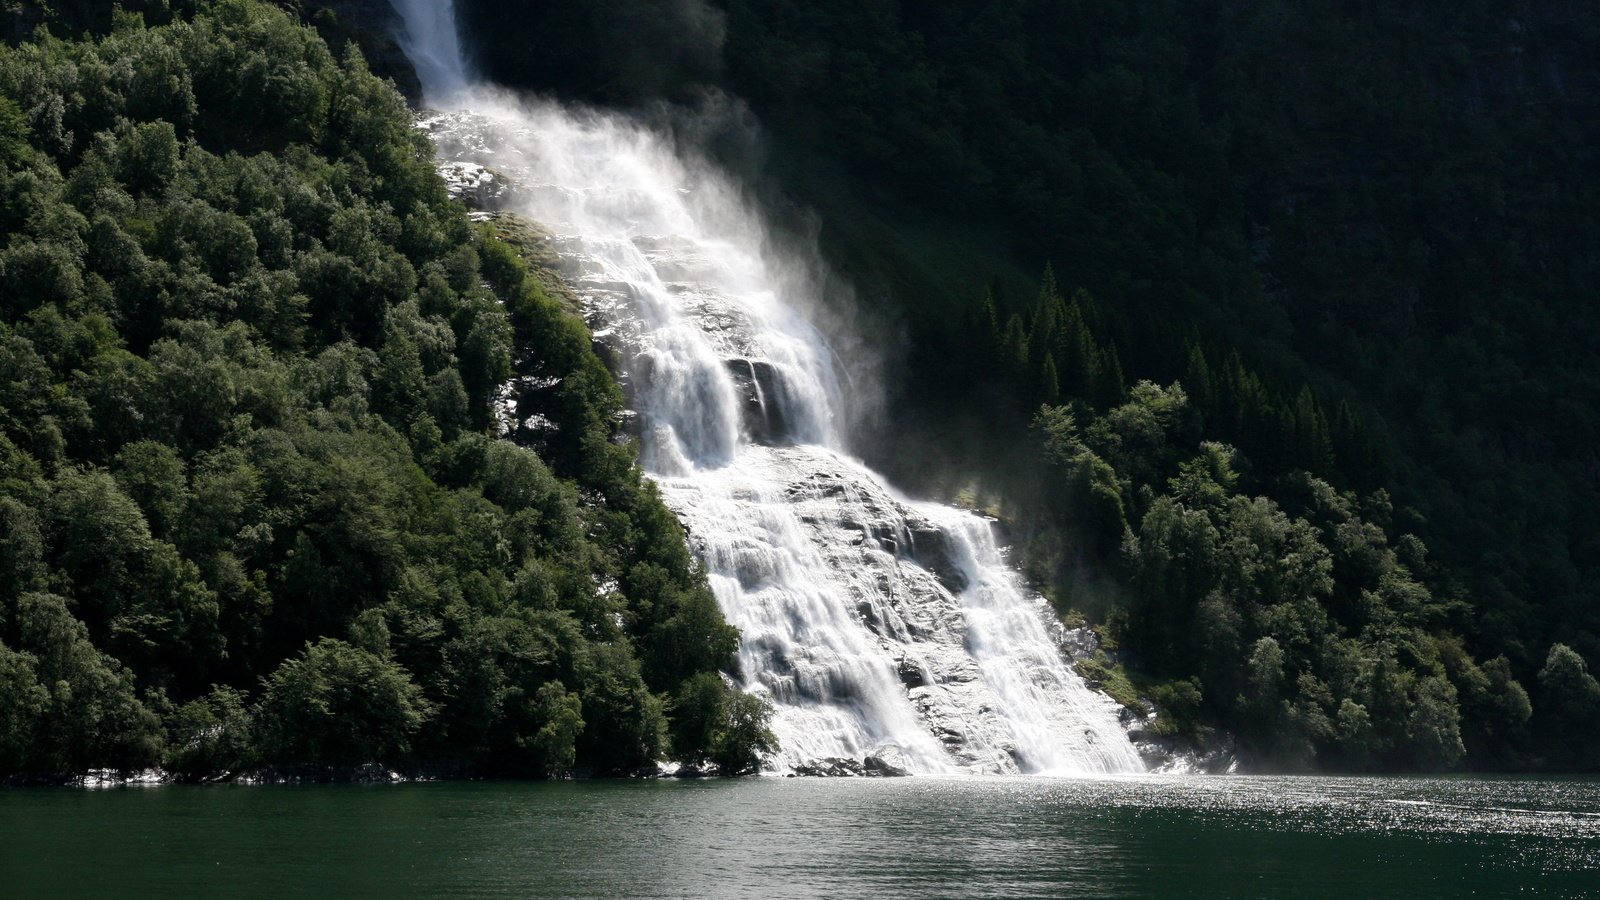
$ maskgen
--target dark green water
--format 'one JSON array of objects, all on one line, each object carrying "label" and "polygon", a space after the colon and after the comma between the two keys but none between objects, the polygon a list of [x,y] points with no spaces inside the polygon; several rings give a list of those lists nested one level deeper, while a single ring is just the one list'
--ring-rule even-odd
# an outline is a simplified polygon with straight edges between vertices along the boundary
[{"label": "dark green water", "polygon": [[1149,777],[1116,780],[972,779],[821,780],[764,778],[733,781],[279,787],[171,787],[98,790],[50,789],[0,791],[0,894],[158,896],[298,894],[731,897],[1316,896],[1600,896],[1600,780]]}]

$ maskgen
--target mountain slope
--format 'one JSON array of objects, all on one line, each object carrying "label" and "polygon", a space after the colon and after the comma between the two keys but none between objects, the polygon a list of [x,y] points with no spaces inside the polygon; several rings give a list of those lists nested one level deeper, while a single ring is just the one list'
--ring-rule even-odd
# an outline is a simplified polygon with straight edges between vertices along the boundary
[{"label": "mountain slope", "polygon": [[[889,437],[869,447],[874,460],[932,488],[956,487],[972,471],[1015,504],[1028,497],[1047,451],[1015,452],[1040,401],[1084,400],[1099,417],[1123,398],[1085,390],[1091,373],[1042,375],[1036,289],[1017,276],[1052,263],[1064,296],[1087,290],[1078,308],[1123,381],[1182,382],[1202,418],[1197,434],[1241,450],[1243,491],[1295,509],[1303,472],[1363,496],[1384,487],[1386,542],[1417,536],[1433,551],[1411,565],[1454,613],[1427,628],[1487,659],[1505,655],[1511,679],[1535,686],[1532,734],[1495,737],[1471,755],[1480,764],[1592,764],[1580,750],[1600,721],[1553,686],[1562,659],[1600,659],[1600,467],[1594,455],[1599,370],[1592,296],[1596,282],[1600,23],[1574,2],[1339,4],[1243,0],[1197,12],[1170,1],[1108,7],[1077,3],[722,2],[469,0],[460,5],[485,67],[498,80],[646,111],[663,99],[772,196],[811,205],[831,259],[861,286],[886,335],[903,336]],[[754,148],[726,102],[705,100],[708,87],[748,103],[765,136]],[[1112,549],[1082,552],[1126,590],[1139,575]],[[1165,650],[1129,642],[1150,671],[1201,675]],[[1133,533],[1145,512],[1137,475],[1119,470]],[[1048,558],[1041,564],[1069,605],[1073,579]],[[1061,520],[1048,542],[1087,543]],[[1442,676],[1449,667],[1425,653],[1416,664]],[[983,306],[986,281],[994,286],[994,324]],[[1170,468],[1146,484],[1164,494]],[[642,21],[657,38],[628,40]],[[1007,481],[994,459],[1026,473]],[[550,52],[522,51],[534,33]]]},{"label": "mountain slope", "polygon": [[[736,645],[676,525],[617,433],[621,396],[580,323],[490,230],[474,228],[434,171],[432,151],[395,88],[373,76],[354,47],[337,59],[317,34],[266,3],[226,0],[149,28],[134,14],[84,19],[75,5],[29,7],[35,18],[86,29],[79,40],[38,35],[0,50],[0,492],[0,777],[158,764],[191,778],[262,766],[346,767],[367,762],[442,773],[536,775],[647,770],[667,754],[736,772],[753,766],[762,712],[728,692],[717,674]],[[531,450],[494,438],[499,387],[516,373],[548,386],[517,401],[551,420],[553,437]]]}]

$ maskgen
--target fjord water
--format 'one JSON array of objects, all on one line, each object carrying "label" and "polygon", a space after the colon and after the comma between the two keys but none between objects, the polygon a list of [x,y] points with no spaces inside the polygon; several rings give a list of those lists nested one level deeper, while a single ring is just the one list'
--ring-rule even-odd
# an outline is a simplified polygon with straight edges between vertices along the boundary
[{"label": "fjord water", "polygon": [[96,791],[0,790],[0,893],[17,896],[438,895],[550,897],[1058,897],[1265,896],[1338,897],[1593,896],[1600,888],[1600,781],[1566,780],[1127,776],[1095,779],[987,778],[665,780],[526,784],[454,783],[379,786],[181,787]]},{"label": "fjord water", "polygon": [[[734,676],[742,688],[772,700],[781,752],[771,765],[778,772],[825,758],[878,759],[916,773],[1113,773],[1141,771],[1140,759],[1118,725],[1114,703],[1085,685],[1061,657],[1059,624],[1009,567],[987,521],[966,512],[903,498],[848,454],[844,431],[854,360],[843,360],[811,320],[835,289],[813,254],[779,245],[728,178],[666,137],[622,116],[519,97],[472,82],[463,69],[448,3],[396,0],[429,105],[441,110],[424,122],[454,183],[482,206],[519,214],[545,227],[591,324],[617,360],[635,412],[645,468],[684,523],[724,613],[743,635]],[[517,413],[512,384],[500,415],[509,435],[535,439],[547,421]]]}]

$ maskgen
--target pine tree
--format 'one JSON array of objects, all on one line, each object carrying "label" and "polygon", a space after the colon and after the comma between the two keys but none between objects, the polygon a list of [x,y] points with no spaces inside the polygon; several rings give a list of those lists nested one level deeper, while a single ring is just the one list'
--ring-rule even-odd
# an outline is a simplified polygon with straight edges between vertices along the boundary
[{"label": "pine tree", "polygon": [[1053,268],[1047,264],[1043,277],[1041,289],[1032,314],[1029,342],[1032,358],[1029,362],[1037,366],[1042,365],[1044,356],[1053,348],[1065,307],[1057,287]]},{"label": "pine tree", "polygon": [[1102,409],[1110,409],[1119,405],[1125,400],[1126,394],[1125,378],[1118,354],[1114,343],[1109,343],[1100,354],[1096,368],[1092,394],[1093,401]]},{"label": "pine tree", "polygon": [[1066,306],[1056,332],[1056,339],[1052,352],[1058,363],[1058,376],[1063,394],[1070,397],[1086,397],[1092,380],[1097,352],[1094,339],[1088,330],[1078,306],[1074,303]]},{"label": "pine tree", "polygon": [[1293,455],[1288,462],[1315,473],[1325,473],[1331,466],[1333,455],[1327,419],[1310,388],[1307,384],[1301,390],[1295,402],[1293,415],[1294,429]]},{"label": "pine tree", "polygon": [[1014,313],[1008,320],[1001,342],[1001,363],[1004,371],[1020,387],[1025,387],[1030,379],[1029,350],[1029,342],[1027,332],[1020,316]]},{"label": "pine tree", "polygon": [[1191,343],[1189,347],[1186,370],[1182,381],[1190,397],[1199,409],[1209,417],[1216,412],[1216,395],[1210,368],[1204,353],[1198,344]]},{"label": "pine tree", "polygon": [[1342,399],[1336,409],[1331,429],[1331,443],[1335,464],[1354,487],[1366,488],[1382,482],[1381,463],[1372,438],[1362,418],[1347,399]]},{"label": "pine tree", "polygon": [[986,287],[981,303],[970,314],[970,336],[975,346],[972,352],[966,355],[963,366],[970,378],[981,379],[991,373],[1002,354],[1003,338],[1000,332],[995,300],[992,287]]},{"label": "pine tree", "polygon": [[1043,403],[1053,406],[1059,402],[1061,395],[1057,370],[1053,354],[1047,351],[1045,352],[1040,378],[1040,397]]},{"label": "pine tree", "polygon": [[992,359],[999,346],[999,321],[994,294],[992,287],[986,287],[982,301],[978,309],[975,332],[981,339],[988,338],[988,344],[984,349],[985,358]]}]

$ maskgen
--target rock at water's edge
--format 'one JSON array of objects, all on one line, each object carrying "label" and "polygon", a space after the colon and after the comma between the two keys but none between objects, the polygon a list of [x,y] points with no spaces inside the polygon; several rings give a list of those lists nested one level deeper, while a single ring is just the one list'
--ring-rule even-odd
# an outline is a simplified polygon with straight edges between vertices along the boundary
[{"label": "rock at water's edge", "polygon": [[793,767],[792,776],[809,777],[903,777],[911,775],[906,769],[896,766],[879,756],[868,756],[861,760],[846,758],[831,757],[812,760]]}]

